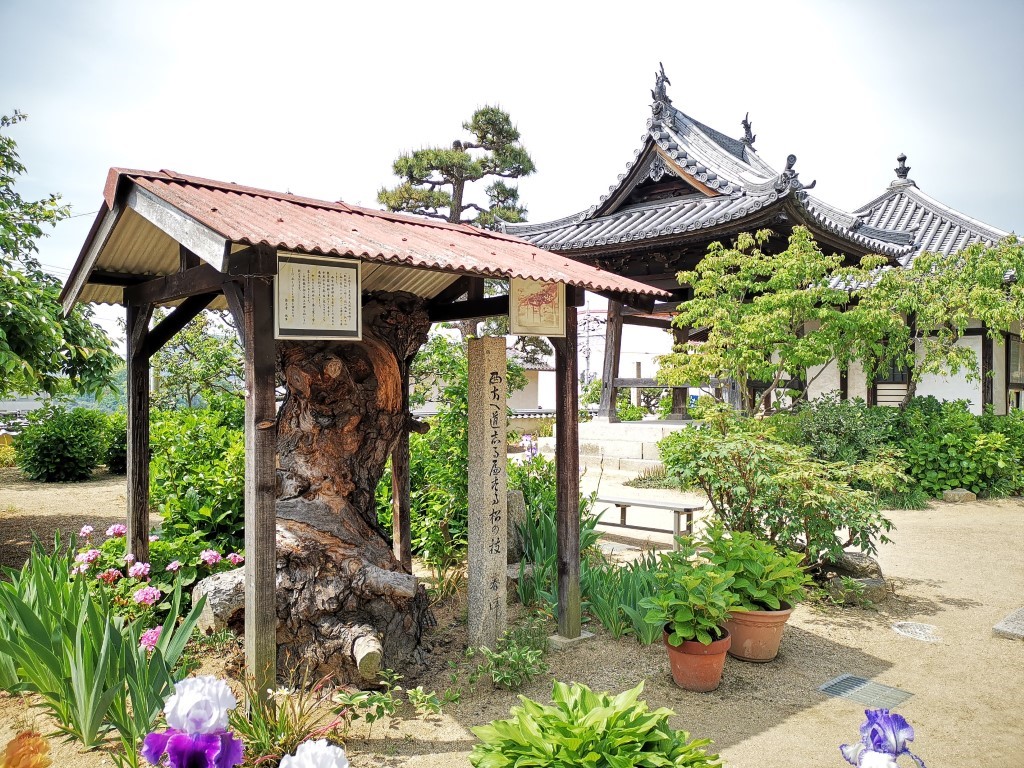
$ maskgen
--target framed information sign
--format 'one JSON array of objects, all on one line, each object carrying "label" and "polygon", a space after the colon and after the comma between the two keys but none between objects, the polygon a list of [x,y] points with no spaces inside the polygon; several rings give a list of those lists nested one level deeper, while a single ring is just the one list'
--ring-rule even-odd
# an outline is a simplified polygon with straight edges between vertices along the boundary
[{"label": "framed information sign", "polygon": [[510,302],[509,306],[510,326],[510,333],[514,335],[560,337],[565,337],[565,317],[566,313],[565,288],[564,283],[545,282],[513,277],[510,281]]},{"label": "framed information sign", "polygon": [[316,340],[341,339],[361,340],[361,261],[293,254],[278,254],[278,273],[275,279],[275,339]]}]

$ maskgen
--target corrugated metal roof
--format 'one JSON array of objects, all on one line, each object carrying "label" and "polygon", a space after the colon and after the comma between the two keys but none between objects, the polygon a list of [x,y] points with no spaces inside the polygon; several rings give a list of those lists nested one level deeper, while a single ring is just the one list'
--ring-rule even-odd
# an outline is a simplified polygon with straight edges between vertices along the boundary
[{"label": "corrugated metal roof", "polygon": [[[130,182],[232,243],[246,245],[265,244],[284,251],[354,257],[367,261],[365,290],[407,289],[430,298],[437,294],[463,273],[496,278],[518,277],[543,281],[555,281],[594,291],[665,295],[652,287],[544,250],[512,236],[440,221],[379,211],[183,175],[171,171],[147,172],[112,168],[105,191],[106,207],[99,215],[100,219],[123,197]],[[135,275],[161,275],[178,271],[178,243],[130,208],[121,217],[91,269]],[[89,284],[77,298],[81,301],[120,303],[122,288]],[[72,275],[79,269],[97,231],[95,226]]]}]

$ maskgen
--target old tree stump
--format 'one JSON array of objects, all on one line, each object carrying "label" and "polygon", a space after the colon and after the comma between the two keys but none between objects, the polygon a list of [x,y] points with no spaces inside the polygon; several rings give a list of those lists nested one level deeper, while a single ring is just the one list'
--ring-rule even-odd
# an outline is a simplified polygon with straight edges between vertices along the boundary
[{"label": "old tree stump", "polygon": [[399,363],[409,358],[425,343],[430,323],[422,300],[406,293],[372,293],[363,304],[363,342],[278,342],[278,371],[288,391],[278,414],[277,578],[278,672],[282,675],[301,669],[313,679],[329,674],[346,681],[372,680],[380,666],[400,667],[417,658],[422,629],[429,616],[426,592],[393,556],[388,534],[377,522],[375,491],[390,453],[405,428],[418,429],[402,404],[404,382]]}]

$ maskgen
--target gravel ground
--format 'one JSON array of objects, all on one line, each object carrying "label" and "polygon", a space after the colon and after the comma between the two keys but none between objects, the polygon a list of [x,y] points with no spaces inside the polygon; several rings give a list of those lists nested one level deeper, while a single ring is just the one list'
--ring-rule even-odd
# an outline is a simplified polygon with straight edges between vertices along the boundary
[{"label": "gravel ground", "polygon": [[[596,627],[597,638],[569,651],[548,655],[552,675],[529,684],[521,693],[547,702],[552,678],[581,681],[597,689],[619,691],[644,680],[647,702],[675,710],[674,726],[713,740],[727,765],[766,768],[844,765],[837,744],[856,740],[865,705],[822,695],[817,686],[846,672],[914,694],[897,708],[916,727],[915,751],[931,766],[970,766],[977,768],[1024,766],[1024,642],[992,638],[991,627],[1011,611],[1024,605],[1024,506],[1019,499],[956,505],[937,503],[923,511],[893,511],[894,543],[883,548],[879,558],[894,590],[890,599],[875,608],[829,608],[803,604],[794,612],[777,661],[762,666],[729,659],[721,688],[709,694],[686,693],[672,684],[663,647],[643,647],[629,639],[615,640]],[[479,685],[442,716],[375,725],[368,739],[365,727],[353,729],[347,750],[354,766],[446,768],[465,765],[474,740],[469,728],[507,715],[517,696]],[[121,519],[124,507],[124,479],[99,476],[85,485],[44,486],[15,482],[15,475],[0,473],[0,558],[11,565],[24,556],[30,528],[47,538],[55,527],[74,532],[82,523]],[[437,610],[438,626],[427,639],[428,666],[402,683],[440,690],[450,685],[449,661],[459,665],[465,641],[464,609],[457,604]],[[0,745],[26,724],[48,729],[53,726],[20,698],[0,699]],[[56,765],[83,768],[111,764],[103,753],[80,754],[73,746],[54,742]],[[891,627],[897,620],[934,624],[939,641],[928,643],[896,634]],[[601,493],[638,492],[618,487],[605,475]],[[648,493],[654,499],[672,494],[661,490]],[[210,672],[222,661],[210,659]]]}]

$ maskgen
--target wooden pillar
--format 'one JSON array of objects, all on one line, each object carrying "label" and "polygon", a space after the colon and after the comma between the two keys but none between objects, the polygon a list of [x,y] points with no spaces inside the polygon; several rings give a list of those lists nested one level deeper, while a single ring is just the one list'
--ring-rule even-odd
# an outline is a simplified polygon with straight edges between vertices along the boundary
[{"label": "wooden pillar", "polygon": [[616,407],[617,390],[614,383],[618,373],[621,350],[622,328],[622,303],[609,299],[606,327],[606,333],[602,379],[601,397],[597,417],[612,422],[618,422]]},{"label": "wooden pillar", "polygon": [[[572,301],[567,301],[565,338],[550,338],[556,354],[556,432],[557,518],[558,634],[566,638],[578,638],[581,633],[579,472],[577,324],[577,310]],[[608,347],[606,347],[606,377],[603,383],[602,396],[608,383]],[[616,368],[618,361],[618,332],[614,339],[615,352],[613,357]],[[610,302],[608,327],[612,328],[611,305],[621,308],[618,303]],[[619,330],[621,330],[621,316],[616,309]],[[609,344],[613,341],[609,332]]]},{"label": "wooden pillar", "polygon": [[408,419],[412,417],[409,411],[409,373],[412,357],[399,361],[400,373],[402,380],[402,406],[407,422],[400,435],[391,455],[392,476],[392,515],[393,551],[395,556],[407,573],[412,573],[411,531],[411,513],[410,452]]},{"label": "wooden pillar", "polygon": [[128,304],[126,311],[127,402],[128,407],[127,442],[127,533],[126,540],[127,552],[135,556],[138,561],[149,562],[149,455],[150,367],[149,358],[145,351],[148,330],[153,308],[151,304],[139,305]]},{"label": "wooden pillar", "polygon": [[981,384],[982,406],[994,406],[994,343],[987,326],[983,325],[981,340],[982,347],[981,354]]},{"label": "wooden pillar", "polygon": [[245,545],[246,560],[245,589],[245,649],[247,674],[254,678],[254,689],[262,695],[276,687],[277,624],[276,597],[275,463],[277,443],[275,391],[276,360],[273,321],[273,283],[271,275],[245,277],[243,281],[243,332],[245,340]]},{"label": "wooden pillar", "polygon": [[[689,388],[671,388],[672,405],[669,419],[674,420],[680,420],[689,418]],[[672,330],[674,352],[685,352],[690,330],[688,327],[680,328],[673,325]]]}]

